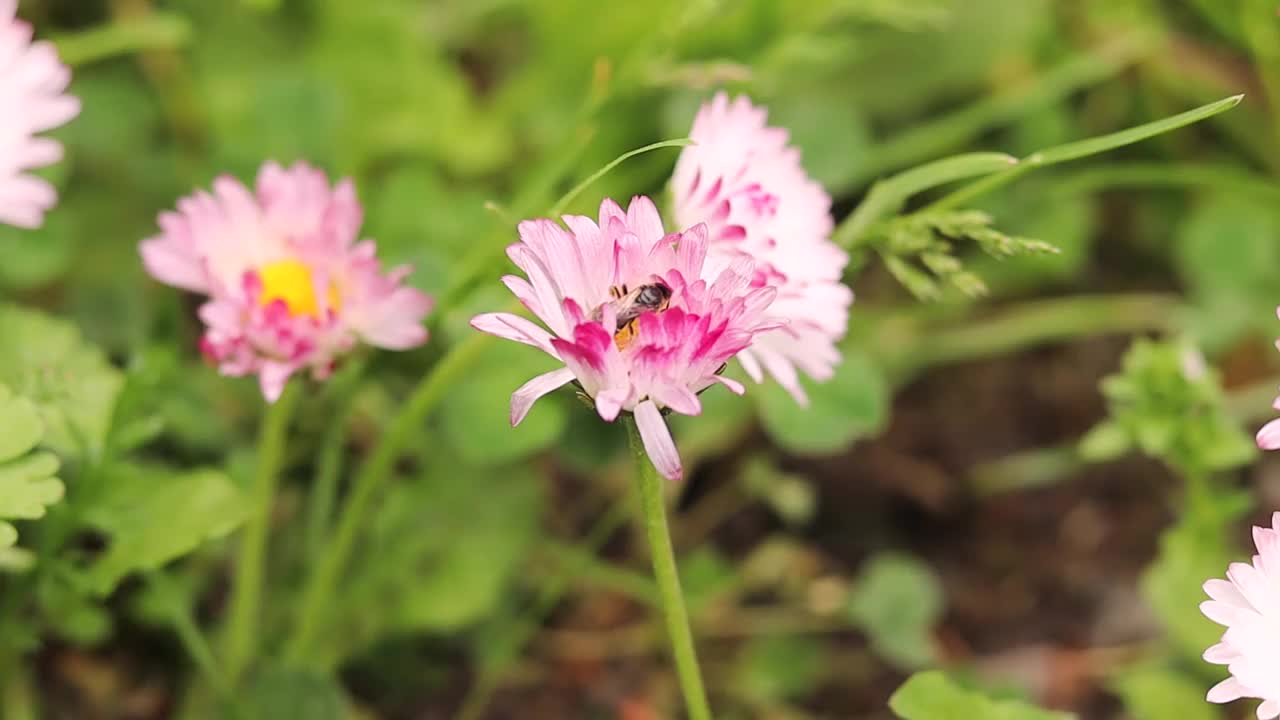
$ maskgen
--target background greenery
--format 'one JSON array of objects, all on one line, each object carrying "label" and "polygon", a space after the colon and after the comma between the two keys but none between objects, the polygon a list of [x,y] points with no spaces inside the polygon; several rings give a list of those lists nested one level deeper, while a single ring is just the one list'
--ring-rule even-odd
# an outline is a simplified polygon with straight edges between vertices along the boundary
[{"label": "background greenery", "polygon": [[[431,344],[415,352],[361,356],[306,398],[288,434],[281,493],[274,507],[261,658],[235,697],[246,717],[666,718],[679,714],[641,544],[626,526],[628,473],[622,428],[601,423],[568,392],[544,399],[518,429],[507,427],[508,394],[550,361],[512,342],[475,345],[379,496],[307,670],[276,660],[293,623],[302,580],[324,555],[349,477],[412,386],[446,351],[473,336],[466,319],[509,303],[499,282],[516,219],[543,214],[566,189],[625,151],[686,133],[696,105],[718,87],[751,94],[803,151],[807,169],[831,190],[839,220],[860,205],[873,181],[958,152],[999,151],[1019,157],[1245,93],[1244,103],[1201,124],[944,201],[967,215],[930,214],[947,189],[912,188],[858,235],[850,281],[858,294],[842,367],[803,412],[775,385],[752,387],[745,400],[708,392],[704,417],[674,420],[690,475],[674,517],[682,570],[718,718],[1049,718],[1024,700],[1093,718],[1227,718],[1201,698],[1222,673],[1197,659],[1218,631],[1197,613],[1201,582],[1246,555],[1244,525],[1280,505],[1275,469],[1260,461],[1243,431],[1267,413],[1277,370],[1270,344],[1280,292],[1280,23],[1273,0],[878,0],[598,3],[586,0],[23,0],[21,11],[72,63],[83,115],[57,133],[68,159],[48,172],[62,190],[61,205],[35,233],[0,227],[0,416],[7,431],[0,445],[0,546],[0,678],[4,719],[218,717],[229,712],[216,668],[237,528],[245,519],[262,403],[253,381],[221,379],[197,357],[194,300],[146,278],[135,252],[161,210],[222,172],[249,181],[263,160],[305,160],[357,180],[369,235],[389,263],[413,262],[411,281],[439,298]],[[601,196],[661,195],[678,149],[660,149],[626,161],[574,200],[569,209],[590,214]],[[1029,238],[1061,251],[997,261],[972,245],[1036,249]],[[920,237],[959,259],[961,267],[929,258]],[[208,635],[215,657],[189,656]]]}]

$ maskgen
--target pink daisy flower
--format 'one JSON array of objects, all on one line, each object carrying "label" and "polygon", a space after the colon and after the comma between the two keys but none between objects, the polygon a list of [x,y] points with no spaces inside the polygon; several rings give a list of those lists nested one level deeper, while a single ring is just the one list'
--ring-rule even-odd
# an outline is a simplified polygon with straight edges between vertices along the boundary
[{"label": "pink daisy flower", "polygon": [[70,80],[70,70],[60,62],[52,44],[44,41],[32,42],[32,27],[16,17],[17,0],[0,0],[0,222],[23,228],[36,228],[42,225],[44,214],[56,204],[56,190],[47,182],[27,172],[61,160],[63,149],[60,143],[36,135],[66,123],[80,112],[79,100],[64,93]]},{"label": "pink daisy flower", "polygon": [[1263,699],[1255,713],[1260,720],[1280,717],[1280,511],[1273,515],[1271,528],[1255,527],[1252,532],[1258,553],[1252,557],[1252,564],[1232,562],[1227,573],[1228,580],[1212,579],[1204,583],[1204,590],[1212,599],[1201,604],[1200,609],[1211,620],[1227,627],[1220,642],[1207,649],[1203,657],[1208,662],[1227,666],[1232,676],[1209,689],[1207,701],[1223,704],[1244,697]]},{"label": "pink daisy flower", "polygon": [[700,224],[680,233],[666,234],[656,208],[648,197],[635,197],[625,212],[610,199],[601,204],[598,223],[584,216],[564,216],[568,230],[548,219],[522,221],[517,228],[521,241],[508,247],[508,255],[529,279],[508,275],[503,282],[548,329],[510,313],[479,314],[471,323],[477,330],[536,347],[564,362],[566,367],[533,378],[512,395],[511,422],[518,425],[538,398],[574,380],[605,421],[614,421],[623,410],[633,413],[647,453],[661,474],[671,480],[682,477],[681,462],[662,413],[666,410],[694,416],[702,412],[698,394],[717,382],[741,395],[743,386],[718,374],[726,362],[750,344],[756,334],[777,327],[762,317],[777,292],[771,287],[749,288],[752,271],[750,260],[737,260],[706,281],[707,228]]},{"label": "pink daisy flower", "polygon": [[337,358],[361,342],[396,351],[417,346],[427,339],[421,322],[433,303],[426,295],[402,284],[411,269],[404,266],[382,273],[373,241],[356,241],[363,214],[352,183],[345,179],[332,188],[323,173],[301,162],[288,169],[269,162],[259,172],[255,193],[230,176],[215,179],[212,194],[201,191],[178,202],[177,211],[160,214],[161,234],[139,244],[147,272],[165,284],[210,296],[198,312],[207,329],[201,340],[201,351],[228,376],[258,374],[263,395],[270,401],[277,399],[291,374],[308,368],[317,380],[328,376]]},{"label": "pink daisy flower", "polygon": [[754,260],[753,287],[774,286],[779,291],[769,315],[781,323],[777,330],[760,334],[739,358],[746,372],[759,383],[766,371],[791,393],[801,405],[808,401],[798,379],[797,369],[818,381],[829,380],[841,358],[836,343],[844,336],[853,292],[840,281],[849,256],[829,239],[833,227],[828,193],[802,170],[799,150],[789,146],[787,130],[766,126],[767,112],[741,96],[732,101],[722,91],[699,109],[689,136],[697,143],[682,149],[672,180],[676,219],[680,225],[707,224],[709,239],[707,271],[714,273],[741,256]]},{"label": "pink daisy flower", "polygon": [[[1256,441],[1259,448],[1265,450],[1273,450],[1280,449],[1280,417],[1267,423],[1256,433]],[[1273,409],[1280,410],[1280,397],[1279,395],[1273,403]],[[1276,345],[1280,350],[1280,340],[1277,340]],[[1280,316],[1280,308],[1277,308],[1277,315]]]}]

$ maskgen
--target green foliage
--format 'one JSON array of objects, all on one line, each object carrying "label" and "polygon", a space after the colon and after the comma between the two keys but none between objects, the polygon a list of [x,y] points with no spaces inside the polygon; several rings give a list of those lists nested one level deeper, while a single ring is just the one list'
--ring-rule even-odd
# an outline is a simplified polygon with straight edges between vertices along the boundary
[{"label": "green foliage", "polygon": [[[535,540],[542,503],[536,478],[526,471],[508,467],[485,474],[471,469],[466,474],[452,472],[453,459],[411,483],[393,488],[369,531],[363,556],[341,592],[335,626],[344,629],[331,638],[335,650],[350,652],[394,632],[445,632],[465,628],[488,616],[499,606]],[[376,605],[378,613],[367,611]]]},{"label": "green foliage", "polygon": [[752,389],[764,428],[780,446],[797,453],[818,455],[838,452],[858,438],[877,431],[882,428],[887,419],[889,400],[889,387],[881,369],[866,354],[847,350],[833,377],[822,385],[802,380],[809,398],[809,407],[800,406],[783,388],[773,381]]},{"label": "green foliage", "polygon": [[1073,715],[1040,709],[1021,701],[994,699],[977,690],[963,687],[940,671],[928,671],[914,674],[890,697],[890,707],[896,715],[904,720],[958,720],[981,717],[985,720],[1069,720]]},{"label": "green foliage", "polygon": [[848,600],[847,613],[851,621],[869,637],[873,651],[902,669],[915,669],[932,663],[936,655],[932,632],[945,606],[941,584],[929,566],[909,556],[895,553],[883,553],[870,558],[856,579],[854,589]]},{"label": "green foliage", "polygon": [[[54,476],[59,466],[57,458],[48,452],[33,452],[43,436],[43,424],[37,407],[27,399],[14,396],[6,386],[0,384],[0,426],[6,429],[0,437],[0,551],[14,552],[12,548],[17,539],[17,530],[6,520],[23,519],[36,519],[44,516],[46,507],[60,500],[65,492],[61,480]],[[10,565],[16,562],[19,568],[26,564],[21,557],[10,554]]]},{"label": "green foliage", "polygon": [[84,509],[85,522],[109,536],[107,551],[92,563],[88,576],[89,585],[99,594],[106,595],[129,573],[160,568],[170,561],[188,553],[206,541],[224,536],[239,526],[246,516],[247,502],[242,493],[225,474],[212,470],[183,471],[122,463],[105,469],[100,477],[100,488],[91,505]]},{"label": "green foliage", "polygon": [[948,285],[971,298],[987,294],[987,287],[980,277],[965,269],[961,260],[955,256],[956,242],[968,241],[974,243],[982,252],[995,259],[1032,255],[1057,254],[1059,249],[1041,241],[1007,235],[991,227],[993,220],[989,215],[978,211],[944,211],[920,213],[897,218],[887,223],[883,230],[883,238],[877,244],[887,268],[904,287],[921,300],[936,300],[942,297],[944,285]]},{"label": "green foliage", "polygon": [[751,495],[762,500],[789,525],[803,526],[812,520],[817,510],[816,492],[808,479],[800,475],[783,472],[764,457],[756,456],[749,459],[742,471],[741,481]]},{"label": "green foliage", "polygon": [[801,636],[766,636],[752,640],[746,646],[735,667],[735,684],[757,702],[775,702],[802,696],[812,691],[822,679],[825,663],[823,646],[813,639]]},{"label": "green foliage", "polygon": [[1123,669],[1111,679],[1111,687],[1121,698],[1129,715],[1135,720],[1160,720],[1173,717],[1188,720],[1220,720],[1222,713],[1217,706],[1204,701],[1205,683],[1199,678],[1165,665],[1150,663]]},{"label": "green foliage", "polygon": [[38,312],[10,306],[0,306],[0,336],[6,339],[0,351],[0,382],[9,385],[17,394],[31,400],[38,410],[45,429],[43,443],[59,453],[71,455],[95,455],[101,451],[106,438],[116,397],[122,383],[121,373],[110,365],[100,351],[86,343],[74,325]]},{"label": "green foliage", "polygon": [[510,423],[510,398],[513,391],[534,375],[554,369],[555,360],[530,348],[512,343],[501,343],[492,348],[460,383],[453,388],[444,404],[442,432],[451,445],[470,466],[493,466],[507,464],[554,444],[566,425],[568,412],[583,412],[582,408],[566,389],[563,397],[546,398],[536,404],[522,423],[513,428]]},{"label": "green foliage", "polygon": [[1163,625],[1168,638],[1175,649],[1193,661],[1221,637],[1222,628],[1201,614],[1197,606],[1205,597],[1201,586],[1207,578],[1223,576],[1230,562],[1241,557],[1241,552],[1228,541],[1230,527],[1251,507],[1251,498],[1243,493],[1218,489],[1210,492],[1193,485],[1183,515],[1175,526],[1161,534],[1157,559],[1144,573],[1141,584],[1144,597]]},{"label": "green foliage", "polygon": [[1277,269],[1280,265],[1280,216],[1272,205],[1244,195],[1213,193],[1193,209],[1180,228],[1177,237],[1176,257],[1180,274],[1188,283],[1197,301],[1193,307],[1192,332],[1210,348],[1224,348],[1252,330],[1274,335],[1274,308],[1280,304]]},{"label": "green foliage", "polygon": [[[608,562],[572,548],[564,565],[596,576],[551,576],[535,565],[544,532],[563,548],[595,521],[589,510],[624,481],[622,428],[602,423],[566,389],[542,400],[518,429],[507,425],[510,392],[555,361],[511,343],[468,345],[467,361],[438,387],[440,402],[421,422],[390,425],[412,385],[473,333],[466,320],[511,301],[498,282],[515,221],[553,207],[592,212],[602,195],[660,194],[680,143],[629,160],[588,186],[597,167],[660,140],[685,136],[697,105],[718,89],[751,95],[800,150],[806,170],[834,197],[835,241],[853,251],[854,322],[890,318],[874,335],[850,334],[834,379],[803,383],[811,404],[803,409],[771,379],[739,398],[719,387],[702,394],[702,416],[668,418],[689,473],[672,513],[678,544],[731,503],[745,503],[679,559],[688,602],[701,624],[726,607],[854,624],[870,641],[875,671],[914,669],[937,660],[931,634],[943,608],[942,587],[927,565],[892,551],[870,558],[850,591],[825,573],[881,536],[878,523],[840,523],[865,492],[827,481],[847,467],[849,446],[886,428],[893,387],[936,366],[1106,332],[1172,328],[1262,377],[1243,343],[1274,332],[1280,222],[1275,210],[1276,135],[1264,101],[1233,98],[1178,111],[1237,91],[1241,76],[1274,87],[1274,29],[1265,0],[1190,0],[1175,13],[1154,2],[1101,3],[1063,13],[1051,0],[876,0],[600,3],[592,1],[261,0],[133,2],[30,0],[19,12],[71,62],[82,115],[52,135],[65,143],[67,159],[39,172],[59,189],[59,204],[37,231],[0,227],[0,337],[0,571],[0,603],[0,669],[23,666],[40,649],[40,687],[62,688],[67,643],[88,648],[128,676],[138,652],[170,661],[174,644],[123,629],[174,622],[171,607],[127,578],[171,565],[196,632],[221,635],[231,568],[226,538],[246,517],[245,478],[261,404],[252,380],[227,380],[199,360],[197,301],[145,278],[136,243],[156,231],[155,214],[222,173],[250,182],[263,160],[306,161],[355,181],[383,262],[416,266],[408,281],[438,298],[427,348],[363,358],[348,432],[329,431],[332,383],[291,428],[271,524],[259,660],[231,693],[245,718],[450,713],[459,687],[486,684],[459,657],[517,656],[548,612],[560,625],[640,621],[649,608],[643,580],[612,563],[633,548],[625,532],[607,532]],[[1225,408],[1217,377],[1167,343],[1144,343],[1105,387],[1112,414],[1080,447],[1088,460],[1140,449],[1188,474],[1182,507],[1141,587],[1181,657],[1119,670],[1112,685],[1134,718],[1219,716],[1199,699],[1198,656],[1221,630],[1195,611],[1201,584],[1244,553],[1229,543],[1248,500],[1210,485],[1209,473],[1238,467],[1257,455]],[[791,716],[840,694],[818,689],[864,678],[833,666],[829,638],[748,627],[711,643],[716,717]],[[331,546],[331,514],[308,511],[320,457],[336,458],[336,513],[352,500],[350,479],[389,432],[408,438],[373,499],[318,635],[314,673],[275,664],[274,656],[296,623],[299,586]],[[913,677],[892,701],[900,717],[1011,720],[1061,718],[927,673]],[[191,717],[227,717],[202,663],[170,663],[159,681]],[[1092,293],[1184,287],[1167,322],[1152,323],[1141,300]],[[545,687],[565,686],[556,643],[538,644],[522,661]],[[892,279],[934,306],[883,307]],[[4,715],[103,713],[58,701]],[[984,320],[970,315],[984,292],[1012,305]],[[1062,314],[1014,297],[1089,292],[1064,299]],[[1079,457],[1056,450],[1052,479],[1072,474]],[[6,703],[27,694],[14,673],[0,678]],[[1075,178],[1056,172],[1026,173],[1079,160]],[[931,439],[907,438],[911,455],[937,449]],[[359,690],[360,708],[349,707],[341,678]],[[597,584],[631,593],[602,602]],[[1176,54],[1158,35],[1176,27]],[[577,704],[559,711],[572,718],[593,712]],[[1104,159],[1092,156],[1164,135]],[[1212,126],[1163,135],[1211,117]]]},{"label": "green foliage", "polygon": [[[350,717],[347,700],[341,687],[333,677],[309,671],[277,667],[268,667],[253,678],[244,696],[236,699],[236,709],[249,717],[260,718],[305,718],[309,720],[343,720]],[[232,710],[228,715],[233,717],[238,714]]]},{"label": "green foliage", "polygon": [[686,554],[680,561],[679,566],[681,582],[689,609],[694,613],[707,606],[721,593],[734,587],[740,578],[737,570],[729,559],[711,546],[704,546]]},{"label": "green foliage", "polygon": [[1094,428],[1081,440],[1080,451],[1084,457],[1093,460],[1111,459],[1133,448],[1162,460],[1179,470],[1196,475],[1236,467],[1250,461],[1256,454],[1255,446],[1227,411],[1217,372],[1207,366],[1197,350],[1179,343],[1139,340],[1134,343],[1123,359],[1121,372],[1103,379],[1102,390],[1108,401],[1110,417]]}]

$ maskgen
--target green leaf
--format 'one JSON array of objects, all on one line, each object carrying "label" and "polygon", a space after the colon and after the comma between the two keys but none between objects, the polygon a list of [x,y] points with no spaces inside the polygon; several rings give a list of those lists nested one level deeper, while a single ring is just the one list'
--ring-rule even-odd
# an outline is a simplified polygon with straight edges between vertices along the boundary
[{"label": "green leaf", "polygon": [[1143,339],[1135,342],[1124,356],[1121,372],[1103,379],[1101,388],[1108,401],[1110,419],[1085,436],[1081,451],[1089,457],[1105,459],[1129,445],[1150,456],[1158,458],[1184,473],[1195,475],[1237,467],[1251,461],[1257,454],[1255,445],[1228,410],[1217,372],[1206,365],[1196,348],[1177,342],[1157,342]]},{"label": "green leaf", "polygon": [[[528,552],[535,544],[542,504],[539,480],[531,472],[515,467],[491,473],[455,472],[452,458],[436,456],[442,466],[412,483],[400,484],[389,493],[369,531],[365,554],[349,579],[338,602],[331,652],[340,658],[391,633],[412,631],[456,631],[489,616],[505,597]],[[378,613],[368,613],[368,607],[379,607]]]},{"label": "green leaf", "polygon": [[86,593],[78,576],[71,572],[61,573],[42,573],[35,593],[43,620],[59,636],[77,644],[87,647],[99,644],[109,636],[113,625],[112,615],[108,608]]},{"label": "green leaf", "polygon": [[790,526],[802,526],[808,524],[813,518],[817,510],[817,492],[807,478],[802,475],[784,472],[764,456],[758,455],[748,459],[743,468],[740,480],[750,494],[762,500]]},{"label": "green leaf", "polygon": [[1133,445],[1129,432],[1119,423],[1108,421],[1104,421],[1091,428],[1079,441],[1078,448],[1080,456],[1088,462],[1102,462],[1115,459],[1132,449]]},{"label": "green leaf", "polygon": [[68,322],[33,311],[11,306],[0,306],[0,336],[6,339],[0,350],[0,382],[8,385],[18,394],[31,400],[38,408],[45,427],[44,444],[63,454],[75,456],[99,452],[104,444],[116,398],[123,381],[122,374],[108,363],[101,351],[85,342],[77,328]]},{"label": "green leaf", "polygon": [[833,378],[821,384],[803,380],[809,399],[809,407],[802,407],[777,383],[770,380],[752,390],[766,432],[787,450],[803,454],[831,454],[845,449],[857,438],[879,431],[887,420],[890,397],[890,389],[882,370],[865,354],[851,350],[844,357]]},{"label": "green leaf", "polygon": [[44,428],[38,409],[27,399],[14,396],[6,386],[0,384],[0,427],[5,429],[0,435],[0,551],[10,548],[17,541],[17,532],[13,525],[4,521],[15,519],[36,519],[44,516],[46,507],[60,500],[65,492],[62,482],[54,476],[60,466],[57,458],[50,453],[31,452],[41,440]]},{"label": "green leaf", "polygon": [[711,545],[700,546],[684,555],[679,561],[679,572],[683,590],[690,612],[696,613],[703,608],[719,594],[734,586],[739,579],[734,565]]},{"label": "green leaf", "polygon": [[932,212],[964,206],[976,198],[1001,186],[1032,170],[1097,154],[1138,142],[1206,119],[1235,107],[1243,99],[1243,95],[1235,95],[1162,120],[1144,124],[1114,133],[1055,146],[1038,151],[1020,160],[1015,167],[987,177],[951,193],[926,207],[924,212]]},{"label": "green leaf", "polygon": [[932,634],[933,627],[941,617],[944,601],[941,584],[928,565],[910,556],[892,553],[882,553],[870,559],[856,580],[847,608],[850,619],[869,636],[874,651],[900,668],[913,669],[932,663],[936,656]]},{"label": "green leaf", "polygon": [[89,572],[89,581],[95,592],[104,595],[109,593],[124,576],[136,571],[157,569],[169,562],[192,551],[206,541],[227,535],[241,524],[247,514],[247,501],[238,487],[222,472],[211,470],[174,471],[161,468],[129,464],[109,466],[102,474],[102,493],[85,510],[85,522],[109,535],[109,545],[105,553],[94,561]]},{"label": "green leaf", "polygon": [[1000,172],[1017,165],[1018,160],[1010,155],[999,153],[968,153],[935,161],[907,171],[875,184],[853,214],[839,225],[833,235],[833,241],[846,248],[852,247],[876,221],[897,212],[910,197],[926,190],[958,180]]},{"label": "green leaf", "polygon": [[1182,720],[1221,720],[1222,713],[1218,706],[1204,701],[1206,685],[1201,679],[1167,666],[1152,663],[1124,668],[1111,677],[1109,686],[1121,697],[1128,715],[1134,720],[1166,720],[1173,717]]},{"label": "green leaf", "polygon": [[1037,165],[1051,165],[1102,153],[1151,138],[1204,120],[1233,108],[1241,102],[1245,95],[1239,94],[1170,117],[1106,135],[1060,145],[1042,150],[1027,157],[1025,162]]},{"label": "green leaf", "polygon": [[996,700],[976,690],[963,687],[940,671],[927,671],[914,674],[891,696],[889,704],[894,713],[904,720],[1066,720],[1074,717],[1069,714],[1044,710],[1017,700]]},{"label": "green leaf", "polygon": [[[332,676],[307,670],[277,667],[270,667],[255,675],[244,695],[237,704],[252,718],[294,718],[310,720],[346,720],[349,716],[348,704],[342,688]],[[227,717],[237,717],[235,713],[228,713]]]},{"label": "green leaf", "polygon": [[1154,610],[1172,644],[1190,660],[1198,661],[1204,650],[1218,641],[1224,629],[1203,615],[1198,608],[1200,601],[1206,598],[1201,586],[1207,578],[1222,576],[1231,562],[1243,554],[1228,543],[1228,533],[1232,525],[1253,504],[1248,494],[1232,491],[1216,491],[1212,493],[1189,493],[1190,502],[1178,523],[1160,536],[1158,556],[1142,577],[1141,586],[1144,597]]},{"label": "green leaf", "polygon": [[512,392],[536,375],[554,369],[557,361],[528,347],[512,343],[492,344],[486,353],[464,378],[451,388],[442,408],[442,431],[452,446],[469,465],[488,466],[507,464],[549,447],[557,441],[567,422],[567,412],[594,413],[572,399],[572,385],[551,397],[544,397],[535,405],[520,425],[512,427],[510,423],[510,400]]},{"label": "green leaf", "polygon": [[1269,310],[1279,304],[1280,264],[1280,217],[1273,203],[1237,194],[1216,193],[1195,207],[1177,231],[1176,246],[1179,273],[1191,287],[1197,299],[1193,321],[1197,334],[1212,347],[1227,347],[1250,330],[1270,331],[1274,316]]},{"label": "green leaf", "polygon": [[811,638],[800,636],[767,636],[753,639],[749,642],[737,662],[734,684],[758,702],[776,702],[804,696],[813,691],[821,680],[825,666],[823,645]]},{"label": "green leaf", "polygon": [[[50,214],[40,228],[31,230],[0,226],[0,254],[7,259],[0,267],[0,285],[17,290],[27,290],[47,284],[59,277],[71,266],[75,258],[75,235],[78,230],[75,213],[61,212]],[[63,197],[61,202],[66,203],[69,198]]]}]

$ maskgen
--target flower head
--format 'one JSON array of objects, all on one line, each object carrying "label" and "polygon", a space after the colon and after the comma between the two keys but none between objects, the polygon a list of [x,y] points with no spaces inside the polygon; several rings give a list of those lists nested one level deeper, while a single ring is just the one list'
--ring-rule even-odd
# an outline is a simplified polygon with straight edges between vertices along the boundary
[{"label": "flower head", "polygon": [[[1267,450],[1273,450],[1280,449],[1280,419],[1275,419],[1265,424],[1257,433],[1256,438],[1257,444],[1260,449]],[[1278,396],[1273,403],[1273,409],[1280,410],[1280,396]],[[1277,340],[1276,345],[1280,350],[1280,340]],[[1280,316],[1280,308],[1277,308],[1277,315]]]},{"label": "flower head", "polygon": [[56,192],[48,182],[26,173],[61,160],[63,149],[60,143],[36,134],[62,125],[78,114],[81,106],[76,98],[63,94],[70,80],[70,70],[60,62],[52,44],[44,41],[32,42],[32,27],[16,17],[17,0],[0,0],[0,222],[23,228],[36,228],[42,224],[44,213],[56,203]]},{"label": "flower head", "polygon": [[778,329],[759,335],[739,357],[746,371],[758,382],[767,371],[803,405],[807,400],[798,380],[797,369],[819,381],[829,379],[841,357],[835,343],[846,333],[848,309],[854,295],[840,280],[849,256],[831,241],[830,198],[821,186],[804,173],[797,148],[789,146],[787,130],[766,126],[766,111],[740,96],[731,102],[723,92],[699,109],[689,136],[697,143],[682,149],[672,182],[677,222],[682,225],[707,224],[709,241],[707,270],[713,273],[742,256],[754,261],[753,287],[775,286],[779,292],[769,314],[782,322]]},{"label": "flower head", "polygon": [[263,395],[274,402],[291,374],[308,368],[318,380],[328,376],[337,357],[351,350],[358,341],[389,349],[408,349],[427,340],[421,321],[432,305],[428,296],[401,283],[411,268],[401,267],[382,273],[373,241],[356,241],[363,214],[349,179],[332,187],[323,173],[300,162],[288,169],[271,162],[261,168],[254,193],[233,178],[223,176],[214,182],[212,194],[201,191],[178,202],[177,212],[163,212],[158,220],[163,234],[143,241],[139,247],[146,270],[163,283],[210,296],[198,312],[206,327],[200,349],[228,375],[259,374]]},{"label": "flower head", "polygon": [[777,327],[762,317],[776,293],[771,287],[750,288],[751,262],[743,259],[721,270],[712,281],[703,280],[707,246],[707,227],[699,224],[681,233],[666,234],[656,208],[648,198],[636,197],[625,212],[610,199],[602,202],[598,223],[584,216],[564,216],[568,229],[546,219],[524,221],[517,227],[521,241],[508,247],[508,255],[529,279],[508,275],[503,282],[548,329],[513,314],[495,313],[476,316],[471,323],[477,330],[537,347],[564,362],[566,367],[534,378],[512,394],[511,421],[518,425],[538,398],[575,379],[605,421],[614,421],[623,410],[633,413],[650,459],[665,477],[676,480],[683,474],[679,458],[662,416],[663,409],[694,416],[702,411],[698,393],[719,382],[740,395],[743,386],[718,374],[729,359],[750,345],[756,334]]},{"label": "flower head", "polygon": [[1246,697],[1263,699],[1255,714],[1261,720],[1280,717],[1280,511],[1273,515],[1271,528],[1254,527],[1253,534],[1257,551],[1250,563],[1232,563],[1228,569],[1227,580],[1211,579],[1204,584],[1204,590],[1213,599],[1200,604],[1201,611],[1211,620],[1227,627],[1220,642],[1207,649],[1203,657],[1210,663],[1227,665],[1232,676],[1209,689],[1207,698],[1209,702],[1223,703]]}]

